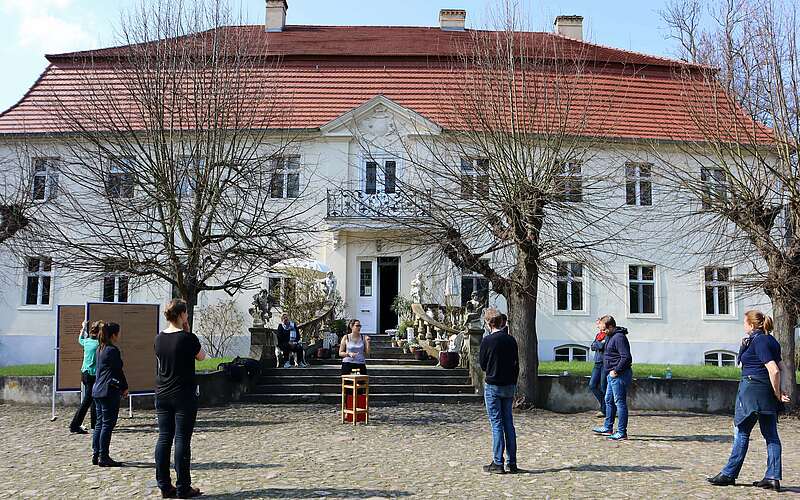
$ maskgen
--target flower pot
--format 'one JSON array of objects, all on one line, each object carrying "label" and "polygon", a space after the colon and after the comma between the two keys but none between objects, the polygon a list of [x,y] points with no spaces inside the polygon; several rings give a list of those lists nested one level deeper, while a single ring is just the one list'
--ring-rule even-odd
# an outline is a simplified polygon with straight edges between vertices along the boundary
[{"label": "flower pot", "polygon": [[414,356],[416,360],[420,361],[424,361],[428,359],[428,356],[427,352],[421,349],[417,349],[419,350],[414,351]]},{"label": "flower pot", "polygon": [[460,359],[460,355],[456,352],[452,352],[442,351],[439,355],[439,363],[442,368],[449,369],[453,369],[458,367]]}]

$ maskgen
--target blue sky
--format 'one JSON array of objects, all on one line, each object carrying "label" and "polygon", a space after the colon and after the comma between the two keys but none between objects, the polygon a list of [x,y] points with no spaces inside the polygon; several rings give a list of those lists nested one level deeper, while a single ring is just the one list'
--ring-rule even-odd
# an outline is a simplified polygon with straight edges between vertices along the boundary
[{"label": "blue sky", "polygon": [[[141,0],[0,0],[0,55],[4,69],[0,84],[0,109],[4,110],[19,100],[47,65],[44,54],[114,45],[116,27],[121,13]],[[667,0],[519,0],[528,13],[533,29],[550,31],[554,17],[560,14],[583,15],[585,37],[596,43],[658,55],[674,55],[675,44],[667,39],[658,12]],[[288,24],[345,25],[409,25],[432,26],[438,24],[438,11],[442,8],[462,8],[468,10],[468,27],[483,27],[487,21],[487,12],[496,0],[289,0]],[[259,23],[264,21],[264,0],[231,0],[244,7],[248,22]]]}]

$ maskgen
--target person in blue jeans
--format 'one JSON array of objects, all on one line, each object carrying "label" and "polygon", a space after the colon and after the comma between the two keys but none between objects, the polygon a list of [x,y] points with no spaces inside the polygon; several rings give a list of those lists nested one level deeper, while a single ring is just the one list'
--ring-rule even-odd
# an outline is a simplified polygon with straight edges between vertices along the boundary
[{"label": "person in blue jeans", "polygon": [[601,317],[596,320],[596,329],[597,333],[594,340],[591,345],[591,350],[595,352],[593,369],[589,381],[589,389],[598,401],[599,406],[599,410],[597,417],[605,418],[606,412],[605,394],[607,387],[607,373],[604,368],[603,363],[603,356],[607,339],[604,327],[601,323]]},{"label": "person in blue jeans", "polygon": [[[607,386],[605,395],[606,409],[604,426],[592,429],[597,434],[608,436],[608,439],[616,441],[627,439],[628,412],[627,399],[627,392],[633,379],[632,358],[629,342],[627,338],[628,330],[623,327],[618,327],[613,317],[608,315],[601,318],[607,340],[604,352],[604,368],[607,372]],[[613,430],[615,418],[617,419],[617,432]]]},{"label": "person in blue jeans", "polygon": [[113,430],[116,426],[120,404],[120,399],[128,396],[128,384],[123,369],[123,363],[120,352],[116,345],[121,334],[119,325],[113,322],[104,324],[101,328],[98,337],[98,346],[96,358],[96,380],[92,390],[93,401],[96,407],[97,419],[93,437],[93,452],[92,463],[101,467],[121,467],[123,464],[112,459],[109,454],[110,443]]},{"label": "person in blue jeans", "polygon": [[[515,340],[508,332],[506,322],[495,308],[486,309],[484,318],[488,325],[491,333],[482,339],[479,352],[479,364],[485,373],[484,396],[487,413],[492,428],[493,442],[493,462],[483,468],[485,472],[498,474],[517,473],[516,436],[513,420],[512,410],[519,370],[518,346]],[[506,470],[504,466],[504,451],[506,456]]]},{"label": "person in blue jeans", "polygon": [[767,445],[767,468],[763,479],[752,484],[759,488],[781,491],[780,482],[782,478],[781,444],[777,428],[778,414],[783,404],[790,401],[789,396],[781,391],[781,353],[780,344],[770,333],[773,328],[773,319],[759,311],[752,310],[745,313],[744,326],[747,336],[742,342],[738,358],[742,368],[742,377],[739,385],[734,416],[734,440],[730,458],[721,472],[708,480],[712,485],[719,486],[734,485],[739,475],[747,454],[751,432],[757,422]]}]

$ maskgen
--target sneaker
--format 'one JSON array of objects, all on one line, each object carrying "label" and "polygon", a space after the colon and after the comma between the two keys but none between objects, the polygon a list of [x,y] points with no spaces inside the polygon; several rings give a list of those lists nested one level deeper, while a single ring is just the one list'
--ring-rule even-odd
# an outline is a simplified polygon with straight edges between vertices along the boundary
[{"label": "sneaker", "polygon": [[505,471],[502,464],[501,465],[493,462],[488,465],[483,466],[484,473],[485,472],[495,474],[505,474]]},{"label": "sneaker", "polygon": [[286,368],[290,368],[292,366],[290,362],[287,361],[284,365],[283,367]]},{"label": "sneaker", "polygon": [[302,368],[306,368],[310,366],[305,362],[301,362],[299,366]]},{"label": "sneaker", "polygon": [[596,418],[606,418],[605,413],[601,412],[603,411],[598,411],[595,415]]},{"label": "sneaker", "polygon": [[75,429],[70,429],[70,433],[75,434],[88,434],[88,431],[82,427],[79,427]]},{"label": "sneaker", "polygon": [[608,439],[611,440],[616,441],[625,440],[629,439],[626,433],[617,432],[608,436]]},{"label": "sneaker", "polygon": [[512,464],[511,463],[507,464],[507,470],[506,468],[507,473],[514,474],[518,473],[519,470],[516,464]]},{"label": "sneaker", "polygon": [[597,427],[592,429],[592,432],[599,435],[608,436],[614,433],[612,429],[608,429],[604,427]]}]

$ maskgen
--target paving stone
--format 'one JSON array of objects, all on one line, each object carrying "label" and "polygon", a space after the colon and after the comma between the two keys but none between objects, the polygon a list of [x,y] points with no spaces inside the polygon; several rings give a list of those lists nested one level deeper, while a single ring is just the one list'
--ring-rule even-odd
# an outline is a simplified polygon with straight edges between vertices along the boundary
[{"label": "paving stone", "polygon": [[[629,441],[612,443],[589,432],[599,422],[589,413],[569,415],[532,411],[514,414],[518,437],[518,461],[523,474],[498,476],[483,473],[482,466],[491,460],[491,435],[482,405],[446,405],[425,403],[373,408],[369,426],[342,425],[336,409],[326,405],[239,405],[200,411],[193,446],[193,480],[211,498],[331,498],[580,498],[605,497],[638,498],[762,498],[775,496],[752,487],[714,488],[704,478],[719,471],[731,450],[731,417],[664,412],[632,412]],[[68,434],[66,412],[55,422],[49,422],[49,408],[0,404],[0,425],[4,435],[0,451],[0,498],[157,498],[160,494],[154,483],[153,454],[157,431],[152,412],[137,411],[132,419],[122,414],[111,444],[112,457],[130,464],[123,469],[102,469],[91,466],[91,436]],[[783,446],[784,486],[800,493],[800,420],[782,419],[779,426]],[[766,459],[765,444],[756,430],[740,480],[746,485],[762,477]]]}]

